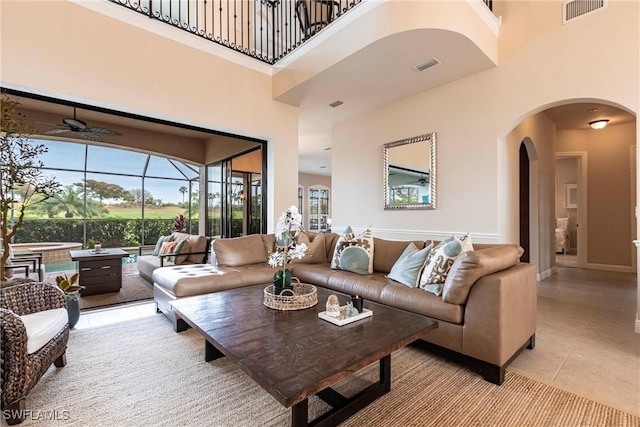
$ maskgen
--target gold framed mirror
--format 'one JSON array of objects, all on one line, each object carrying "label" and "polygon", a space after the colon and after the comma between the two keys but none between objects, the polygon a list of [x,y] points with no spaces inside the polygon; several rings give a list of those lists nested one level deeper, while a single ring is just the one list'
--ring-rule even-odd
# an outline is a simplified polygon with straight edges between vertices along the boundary
[{"label": "gold framed mirror", "polygon": [[433,132],[409,138],[384,144],[383,149],[383,165],[384,209],[392,210],[397,209],[436,209],[436,133]]}]

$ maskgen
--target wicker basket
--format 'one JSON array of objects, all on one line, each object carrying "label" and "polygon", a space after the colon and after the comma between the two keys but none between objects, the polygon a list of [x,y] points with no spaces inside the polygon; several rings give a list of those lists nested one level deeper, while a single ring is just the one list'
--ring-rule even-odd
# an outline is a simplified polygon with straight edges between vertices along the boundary
[{"label": "wicker basket", "polygon": [[274,285],[267,286],[264,290],[264,305],[270,308],[283,311],[290,310],[300,310],[312,307],[317,304],[317,289],[314,285],[300,283],[298,279],[294,277],[293,280],[298,282],[293,284],[293,292],[287,289],[282,291],[280,295],[274,294]]}]

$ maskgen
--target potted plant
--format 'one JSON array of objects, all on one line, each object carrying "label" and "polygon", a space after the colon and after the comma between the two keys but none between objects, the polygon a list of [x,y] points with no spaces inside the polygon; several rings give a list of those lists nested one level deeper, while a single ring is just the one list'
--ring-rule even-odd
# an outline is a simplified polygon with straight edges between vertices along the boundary
[{"label": "potted plant", "polygon": [[295,243],[296,239],[303,229],[302,224],[302,217],[299,213],[296,206],[291,206],[288,210],[281,215],[276,226],[275,234],[276,238],[276,250],[270,253],[268,261],[271,267],[283,267],[274,274],[273,282],[275,295],[279,295],[283,290],[292,288],[292,276],[291,272],[286,265],[294,259],[300,259],[304,257],[307,252],[307,247],[305,243]]},{"label": "potted plant", "polygon": [[57,276],[56,281],[57,286],[64,292],[67,304],[67,308],[69,320],[69,327],[73,328],[79,320],[80,311],[79,302],[79,291],[85,287],[76,284],[78,277],[78,273],[74,273],[70,278],[65,274]]},{"label": "potted plant", "polygon": [[3,94],[0,99],[1,103],[2,117],[0,124],[0,236],[2,240],[2,255],[0,259],[0,283],[7,280],[5,269],[9,256],[9,246],[18,229],[23,223],[25,211],[28,207],[46,200],[58,193],[61,185],[52,178],[46,178],[42,171],[42,162],[38,160],[38,156],[48,151],[44,145],[32,143],[28,138],[35,131],[26,120],[25,116],[16,110],[18,103]]}]

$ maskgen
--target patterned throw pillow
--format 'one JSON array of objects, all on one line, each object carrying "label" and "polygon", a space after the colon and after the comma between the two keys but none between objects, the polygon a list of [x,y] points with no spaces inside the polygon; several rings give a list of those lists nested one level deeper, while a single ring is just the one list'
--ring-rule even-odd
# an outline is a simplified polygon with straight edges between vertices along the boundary
[{"label": "patterned throw pillow", "polygon": [[167,242],[172,240],[172,236],[160,236],[153,251],[152,255],[154,256],[158,256],[162,247],[163,243]]},{"label": "patterned throw pillow", "polygon": [[159,254],[161,255],[174,253],[175,248],[178,243],[178,241],[169,241],[162,243],[162,245]]},{"label": "patterned throw pillow", "polygon": [[413,242],[411,242],[392,267],[390,272],[386,277],[393,280],[410,287],[414,288],[418,287],[420,275],[425,265],[427,257],[433,246],[432,244],[427,247],[419,250]]},{"label": "patterned throw pillow", "polygon": [[442,295],[442,288],[448,274],[455,260],[461,253],[474,250],[468,234],[461,236],[453,236],[441,242],[431,250],[427,260],[419,282],[419,287],[438,296]]},{"label": "patterned throw pillow", "polygon": [[343,234],[339,237],[334,250],[334,254],[331,264],[331,269],[338,269],[352,272],[363,275],[373,273],[373,264],[374,242],[371,230],[369,228],[356,237],[350,226],[348,226]]},{"label": "patterned throw pillow", "polygon": [[[178,242],[174,248],[173,253],[180,254],[187,254],[191,251],[191,246],[188,238],[184,238]],[[187,259],[189,255],[179,255],[181,256],[176,255],[173,260],[176,265],[184,263]]]}]

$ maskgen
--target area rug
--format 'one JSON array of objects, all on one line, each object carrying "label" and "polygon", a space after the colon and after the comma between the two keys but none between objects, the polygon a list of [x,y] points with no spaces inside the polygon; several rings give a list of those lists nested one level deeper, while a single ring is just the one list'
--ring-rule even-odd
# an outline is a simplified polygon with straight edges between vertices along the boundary
[{"label": "area rug", "polygon": [[122,287],[119,292],[114,292],[96,295],[84,296],[80,296],[79,300],[81,310],[93,309],[119,305],[132,302],[148,300],[153,300],[153,294],[152,286],[145,280],[136,273],[122,276]]},{"label": "area rug", "polygon": [[[291,424],[290,413],[240,369],[226,358],[204,363],[204,346],[202,337],[193,329],[177,335],[165,317],[159,314],[144,318],[95,328],[71,331],[67,354],[67,365],[63,368],[51,367],[27,397],[27,406],[31,415],[24,425],[43,425],[40,416],[55,414],[67,426],[161,426],[287,426]],[[392,390],[345,422],[344,426],[564,426],[640,426],[640,418],[508,371],[504,384],[499,387],[485,381],[478,375],[461,366],[417,348],[408,347],[392,354]],[[352,393],[376,376],[376,364],[341,382],[338,388],[345,394]],[[311,418],[328,409],[322,401],[312,397],[309,409]]]}]

